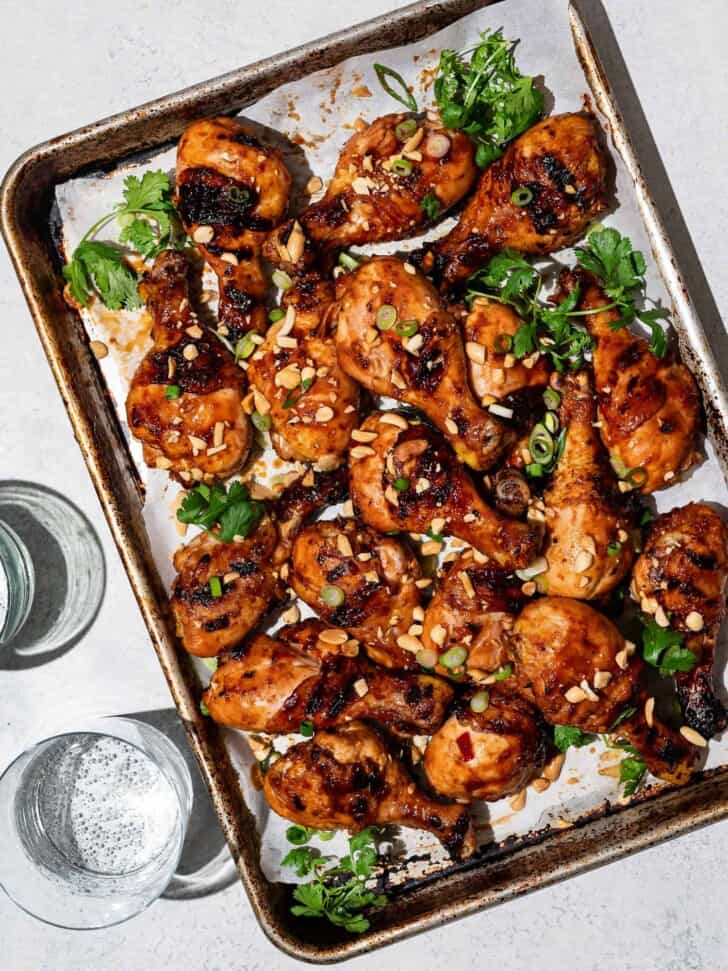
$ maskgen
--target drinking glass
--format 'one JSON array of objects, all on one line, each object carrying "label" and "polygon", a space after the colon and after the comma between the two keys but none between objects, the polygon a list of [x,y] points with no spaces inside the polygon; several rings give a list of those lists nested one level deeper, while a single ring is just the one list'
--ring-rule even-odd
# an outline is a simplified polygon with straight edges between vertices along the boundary
[{"label": "drinking glass", "polygon": [[88,929],[113,925],[140,913],[164,892],[178,865],[194,795],[189,771],[178,748],[153,726],[116,716],[88,721],[75,730],[43,740],[15,759],[0,779],[0,883],[13,901],[30,914],[52,924],[71,929]]},{"label": "drinking glass", "polygon": [[72,645],[88,629],[100,606],[105,584],[105,566],[101,546],[91,524],[75,505],[54,490],[34,483],[8,480],[0,482],[0,647],[11,643],[14,651],[29,655],[50,655]]}]

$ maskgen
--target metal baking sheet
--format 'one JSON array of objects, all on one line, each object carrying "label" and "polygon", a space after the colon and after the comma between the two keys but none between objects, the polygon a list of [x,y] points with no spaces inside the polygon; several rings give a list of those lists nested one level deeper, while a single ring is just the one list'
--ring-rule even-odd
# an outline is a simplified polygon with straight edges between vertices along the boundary
[{"label": "metal baking sheet", "polygon": [[[610,804],[595,805],[573,828],[559,828],[558,820],[489,845],[482,859],[455,868],[438,865],[430,878],[406,869],[388,907],[374,918],[370,932],[359,938],[344,936],[318,922],[297,920],[288,915],[288,893],[261,869],[258,833],[250,808],[254,800],[248,787],[247,806],[221,733],[198,713],[199,683],[190,660],[177,646],[169,620],[164,586],[156,569],[143,521],[140,483],[100,374],[89,353],[82,321],[65,307],[60,297],[59,266],[51,224],[51,202],[57,186],[92,170],[114,171],[140,148],[151,154],[177,136],[188,120],[199,115],[235,111],[256,102],[278,85],[278,80],[305,77],[316,69],[330,68],[349,57],[379,49],[385,28],[388,45],[408,43],[488,4],[452,2],[421,3],[339,35],[252,66],[39,147],[20,159],[5,179],[2,198],[3,230],[37,325],[183,721],[204,772],[245,885],[264,930],[276,944],[299,958],[317,961],[338,960],[555,880],[725,814],[728,782],[719,768],[680,791],[661,789],[615,815]],[[709,419],[712,445],[724,466],[726,398],[723,386],[698,320],[613,97],[614,83],[598,60],[585,22],[573,6],[569,12],[574,40],[595,103],[611,131],[614,144],[635,187],[635,197],[667,293],[673,305],[682,352],[699,378]],[[598,26],[593,35],[604,46],[606,25],[598,4],[582,3],[578,10]],[[540,69],[548,76],[548,50],[544,50]]]}]

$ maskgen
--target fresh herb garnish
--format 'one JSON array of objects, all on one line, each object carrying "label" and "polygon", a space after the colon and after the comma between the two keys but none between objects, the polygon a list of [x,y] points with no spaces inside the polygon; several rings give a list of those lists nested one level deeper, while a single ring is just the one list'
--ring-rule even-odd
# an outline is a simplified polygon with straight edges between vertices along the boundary
[{"label": "fresh herb garnish", "polygon": [[433,221],[437,219],[441,210],[441,205],[440,201],[434,192],[428,192],[422,199],[420,203],[420,209],[429,221]]},{"label": "fresh herb garnish", "polygon": [[577,247],[575,251],[579,265],[598,278],[606,295],[611,301],[610,306],[618,310],[621,317],[610,325],[611,329],[617,330],[629,325],[637,318],[650,328],[650,350],[658,357],[663,357],[667,349],[666,333],[658,322],[668,316],[666,309],[657,307],[647,310],[638,310],[635,303],[636,296],[644,290],[646,263],[642,252],[634,249],[630,239],[613,228],[600,227],[590,233],[584,247]]},{"label": "fresh herb garnish", "polygon": [[684,634],[670,629],[661,627],[651,618],[644,623],[642,654],[645,661],[649,664],[659,669],[659,673],[663,676],[673,676],[676,672],[692,670],[697,660],[695,653],[683,646]]},{"label": "fresh herb garnish", "polygon": [[637,749],[628,742],[620,741],[610,747],[623,749],[629,755],[619,763],[620,776],[619,781],[624,786],[623,793],[625,797],[632,796],[640,786],[647,772],[647,766]]},{"label": "fresh herb garnish", "polygon": [[288,409],[294,406],[312,386],[314,378],[307,378],[302,380],[300,385],[293,389],[286,397],[283,403],[283,408]]},{"label": "fresh herb garnish", "polygon": [[299,730],[300,734],[305,737],[312,737],[314,734],[314,724],[310,721],[305,720],[300,723]]},{"label": "fresh herb garnish", "polygon": [[502,665],[492,673],[493,681],[498,682],[509,679],[513,673],[513,666],[508,662],[507,664]]},{"label": "fresh herb garnish", "polygon": [[[379,831],[374,827],[368,827],[349,838],[349,853],[338,861],[335,857],[323,856],[311,846],[297,845],[283,858],[282,865],[293,868],[299,877],[311,876],[311,880],[295,887],[292,895],[297,903],[290,909],[295,916],[324,918],[352,933],[362,933],[368,929],[369,922],[362,912],[365,908],[385,906],[386,897],[365,888],[365,880],[370,877],[377,860],[376,839]],[[303,834],[324,836],[303,827],[290,827],[287,833],[289,841],[296,843]]]},{"label": "fresh herb garnish", "polygon": [[624,709],[617,717],[610,727],[610,732],[612,732],[621,724],[633,716],[637,711],[637,707],[631,706]]},{"label": "fresh herb garnish", "polygon": [[168,176],[163,171],[149,171],[140,178],[129,175],[124,182],[123,200],[93,225],[85,234],[63,270],[72,298],[84,307],[88,306],[90,295],[95,292],[110,310],[137,309],[143,305],[137,290],[138,276],[127,264],[120,249],[113,245],[97,241],[92,238],[115,219],[120,227],[118,241],[136,252],[145,260],[152,258],[165,248],[180,245],[184,240],[176,210],[172,201],[172,191]]},{"label": "fresh herb garnish", "polygon": [[438,74],[434,84],[434,94],[445,128],[462,130],[477,141],[476,161],[479,166],[486,166],[499,157],[508,143],[534,124],[544,112],[544,98],[531,77],[524,77],[516,66],[514,55],[515,43],[504,39],[500,30],[481,33],[481,43],[471,51],[462,52],[446,49],[441,52]]},{"label": "fresh herb garnish", "polygon": [[523,321],[513,337],[512,351],[516,358],[521,359],[537,351],[549,356],[558,371],[576,370],[583,366],[585,355],[593,349],[593,340],[581,326],[577,326],[584,314],[576,309],[580,295],[578,286],[556,307],[539,299],[543,284],[542,276],[522,255],[512,250],[506,249],[492,258],[488,264],[469,278],[466,299],[469,305],[477,296],[484,296],[512,307]]},{"label": "fresh herb garnish", "polygon": [[[410,111],[417,112],[418,108],[416,100],[408,88],[406,83],[400,74],[394,70],[382,64],[376,63],[373,65],[378,81],[385,92],[404,106]],[[391,86],[388,80],[389,77],[398,85],[398,89]]]},{"label": "fresh herb garnish", "polygon": [[221,485],[209,486],[203,483],[196,486],[185,496],[177,513],[177,518],[181,523],[197,525],[209,531],[217,524],[220,526],[219,537],[223,542],[232,542],[235,536],[245,537],[255,530],[261,521],[264,511],[264,503],[250,498],[249,490],[239,482],[233,482],[228,489]]},{"label": "fresh herb garnish", "polygon": [[554,728],[554,744],[561,752],[565,752],[571,747],[579,748],[591,743],[595,740],[596,736],[585,732],[576,726],[556,725]]}]

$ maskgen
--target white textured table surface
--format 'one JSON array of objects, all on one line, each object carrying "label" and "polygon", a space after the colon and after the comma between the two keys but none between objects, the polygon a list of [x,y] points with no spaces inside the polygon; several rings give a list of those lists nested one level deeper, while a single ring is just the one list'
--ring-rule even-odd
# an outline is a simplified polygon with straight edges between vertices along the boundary
[{"label": "white textured table surface", "polygon": [[[43,139],[398,6],[395,1],[247,0],[116,0],[112,5],[83,0],[61,5],[51,0],[3,0],[6,42],[1,67],[4,96],[0,104],[0,171],[24,149]],[[728,824],[723,823],[398,946],[355,963],[363,971],[390,962],[424,971],[480,965],[505,969],[679,971],[728,967],[728,931],[724,903],[728,855]],[[169,707],[168,694],[8,260],[0,251],[0,310],[3,338],[0,356],[0,476],[40,481],[73,498],[99,529],[109,566],[106,598],[96,624],[79,645],[50,664],[25,670],[0,670],[0,768],[28,744],[85,714],[130,712]],[[724,52],[728,7],[718,0],[603,0],[723,318],[728,317],[728,279],[725,275],[726,178],[728,67]],[[148,966],[186,971],[209,969],[290,969],[297,963],[276,951],[262,935],[237,884],[220,893],[193,901],[161,901],[134,921],[109,930],[75,933],[44,926],[25,915],[0,894],[1,966],[9,971],[117,971]]]}]

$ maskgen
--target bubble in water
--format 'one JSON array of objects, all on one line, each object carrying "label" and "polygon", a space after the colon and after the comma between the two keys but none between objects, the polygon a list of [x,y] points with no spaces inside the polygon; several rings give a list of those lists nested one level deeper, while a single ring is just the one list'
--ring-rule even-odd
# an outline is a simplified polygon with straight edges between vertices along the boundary
[{"label": "bubble in water", "polygon": [[72,866],[95,873],[119,876],[131,873],[148,865],[163,853],[176,834],[179,823],[179,806],[175,791],[163,773],[144,753],[122,740],[104,736],[70,735],[57,740],[37,768],[37,805],[38,817],[47,837]]}]

